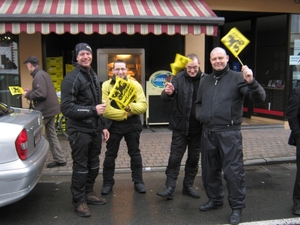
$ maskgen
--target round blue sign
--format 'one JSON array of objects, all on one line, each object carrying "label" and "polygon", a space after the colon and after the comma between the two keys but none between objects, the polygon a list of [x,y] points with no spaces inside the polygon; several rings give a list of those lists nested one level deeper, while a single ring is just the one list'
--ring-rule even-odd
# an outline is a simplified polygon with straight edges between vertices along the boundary
[{"label": "round blue sign", "polygon": [[172,76],[174,76],[170,73],[172,72],[164,71],[158,71],[150,77],[153,79],[150,80],[152,85],[159,88],[163,88],[165,87],[165,83],[167,82],[171,82]]}]

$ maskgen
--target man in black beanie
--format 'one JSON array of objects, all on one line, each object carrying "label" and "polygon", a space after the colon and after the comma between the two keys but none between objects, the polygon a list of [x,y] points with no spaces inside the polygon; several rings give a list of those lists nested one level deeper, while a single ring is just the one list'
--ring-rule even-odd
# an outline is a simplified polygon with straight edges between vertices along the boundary
[{"label": "man in black beanie", "polygon": [[67,123],[67,131],[69,136],[69,140],[72,151],[73,167],[71,190],[73,197],[73,204],[78,215],[84,217],[89,217],[91,214],[87,204],[96,204],[101,205],[106,203],[106,200],[97,196],[93,190],[96,177],[98,176],[99,170],[99,158],[102,141],[102,133],[105,141],[109,140],[109,133],[106,127],[105,120],[102,115],[107,105],[101,103],[101,95],[100,84],[97,76],[91,67],[92,57],[92,49],[87,43],[80,43],[76,45],[74,53],[77,61],[75,69],[66,75],[61,85],[61,111],[68,118]]}]

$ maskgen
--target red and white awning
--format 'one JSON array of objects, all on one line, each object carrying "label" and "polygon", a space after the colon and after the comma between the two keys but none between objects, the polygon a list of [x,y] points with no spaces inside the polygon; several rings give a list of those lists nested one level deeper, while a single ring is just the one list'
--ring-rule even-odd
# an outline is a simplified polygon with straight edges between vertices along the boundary
[{"label": "red and white awning", "polygon": [[0,3],[0,35],[9,32],[16,35],[22,32],[30,34],[39,32],[43,34],[48,34],[52,32],[59,34],[67,33],[76,34],[81,32],[87,34],[98,33],[102,35],[109,33],[117,35],[123,33],[131,35],[138,33],[145,35],[151,33],[159,35],[164,33],[170,35],[179,34],[183,35],[190,34],[198,35],[203,33],[207,35],[217,35],[218,26],[224,24],[224,18],[217,17],[211,9],[206,4],[203,0],[2,0]]}]

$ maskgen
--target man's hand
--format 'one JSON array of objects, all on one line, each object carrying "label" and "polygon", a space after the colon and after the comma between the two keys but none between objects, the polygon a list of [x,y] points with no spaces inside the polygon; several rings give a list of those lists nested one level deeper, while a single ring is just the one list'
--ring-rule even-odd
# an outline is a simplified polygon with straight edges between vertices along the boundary
[{"label": "man's hand", "polygon": [[105,141],[105,142],[109,139],[110,135],[109,131],[107,129],[103,129],[102,131],[103,137],[103,141]]},{"label": "man's hand", "polygon": [[165,93],[170,96],[171,95],[172,95],[175,89],[173,85],[171,84],[173,83],[168,83],[170,82],[166,83],[165,88]]},{"label": "man's hand", "polygon": [[29,90],[30,89],[26,88],[24,90],[23,97],[26,97],[26,95]]},{"label": "man's hand", "polygon": [[100,104],[96,105],[96,110],[98,115],[99,115],[103,114],[106,108],[106,104]]},{"label": "man's hand", "polygon": [[251,83],[253,80],[253,74],[252,70],[248,68],[249,67],[245,65],[242,67],[243,77],[244,75],[244,80],[248,81],[247,82],[247,83]]}]

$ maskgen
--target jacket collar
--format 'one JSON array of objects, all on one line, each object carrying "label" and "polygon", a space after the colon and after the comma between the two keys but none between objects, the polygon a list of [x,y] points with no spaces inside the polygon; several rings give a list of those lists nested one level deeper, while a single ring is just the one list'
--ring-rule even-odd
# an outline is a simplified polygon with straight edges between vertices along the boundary
[{"label": "jacket collar", "polygon": [[35,67],[35,68],[31,73],[32,76],[34,77],[37,73],[37,72],[41,70],[42,69],[38,66]]},{"label": "jacket collar", "polygon": [[203,73],[202,72],[200,68],[199,69],[197,75],[194,77],[190,77],[185,68],[184,73],[183,75],[188,78],[191,78],[193,80],[199,80]]}]

